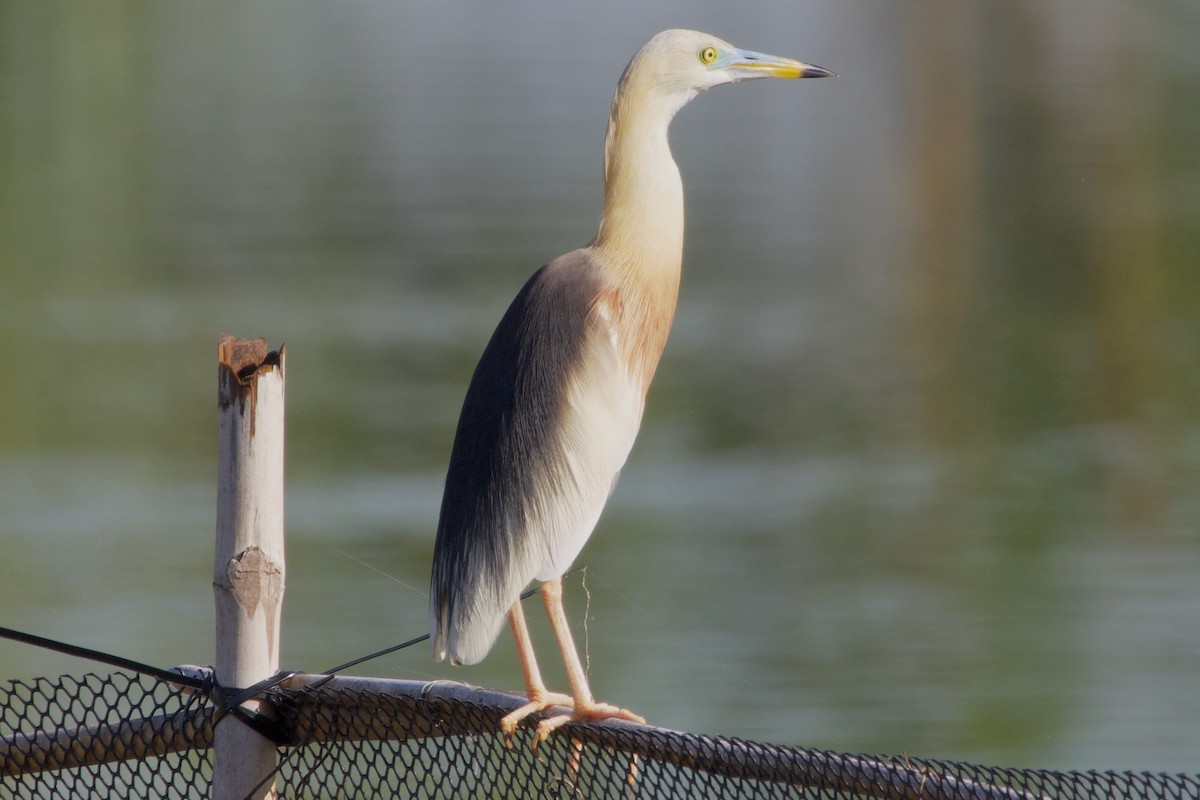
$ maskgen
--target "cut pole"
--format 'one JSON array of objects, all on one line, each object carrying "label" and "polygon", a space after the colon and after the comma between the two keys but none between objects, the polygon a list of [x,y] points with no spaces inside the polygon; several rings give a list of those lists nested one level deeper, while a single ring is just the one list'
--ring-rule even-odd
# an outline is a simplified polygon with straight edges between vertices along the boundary
[{"label": "cut pole", "polygon": [[[246,340],[223,334],[219,339],[219,463],[214,581],[216,636],[215,676],[220,686],[241,689],[276,674],[279,664],[281,615],[285,575],[284,544],[284,348],[269,353],[264,339]],[[272,774],[277,762],[276,745],[230,714],[220,720],[214,733],[214,768],[213,799],[276,798]],[[256,700],[243,704],[251,712],[259,711]]]}]

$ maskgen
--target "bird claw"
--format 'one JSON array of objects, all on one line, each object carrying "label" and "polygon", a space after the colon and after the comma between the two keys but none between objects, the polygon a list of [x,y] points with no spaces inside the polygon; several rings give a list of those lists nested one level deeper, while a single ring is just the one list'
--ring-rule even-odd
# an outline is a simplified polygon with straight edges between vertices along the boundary
[{"label": "bird claw", "polygon": [[[574,708],[574,698],[564,694],[545,692],[530,695],[529,702],[506,715],[500,721],[501,732],[504,736],[506,745],[511,744],[511,739],[521,722],[532,714],[541,712],[556,706],[562,706],[568,708]],[[563,719],[569,719],[569,715],[563,714]],[[540,737],[537,741],[542,741],[544,737]]]},{"label": "bird claw", "polygon": [[643,724],[647,721],[641,716],[629,710],[614,705],[603,703],[596,703],[582,709],[577,707],[569,714],[558,715],[544,719],[537,725],[536,741],[540,743],[544,741],[558,728],[570,722],[596,722],[608,719],[618,719]]}]

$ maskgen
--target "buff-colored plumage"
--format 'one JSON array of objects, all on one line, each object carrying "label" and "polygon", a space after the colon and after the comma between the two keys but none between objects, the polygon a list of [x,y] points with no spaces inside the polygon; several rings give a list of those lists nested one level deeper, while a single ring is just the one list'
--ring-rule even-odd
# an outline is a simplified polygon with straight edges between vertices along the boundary
[{"label": "buff-colored plumage", "polygon": [[[505,720],[510,731],[524,715],[556,703],[573,704],[577,717],[637,716],[593,702],[558,600],[559,580],[588,540],[637,434],[647,392],[667,340],[678,295],[684,229],[683,184],[668,145],[668,128],[677,111],[698,93],[715,85],[760,77],[800,77],[830,74],[799,62],[741,50],[713,36],[674,29],[657,35],[635,55],[620,79],[613,101],[606,139],[604,211],[598,235],[590,245],[554,260],[536,273],[518,295],[490,341],[468,389],[452,453],[435,549],[430,608],[434,656],[468,664],[485,657],[507,616],[517,638],[531,704]],[[544,598],[567,666],[573,697],[546,694],[529,645],[517,596],[531,580],[544,581]],[[538,729],[544,737],[557,722]]]}]

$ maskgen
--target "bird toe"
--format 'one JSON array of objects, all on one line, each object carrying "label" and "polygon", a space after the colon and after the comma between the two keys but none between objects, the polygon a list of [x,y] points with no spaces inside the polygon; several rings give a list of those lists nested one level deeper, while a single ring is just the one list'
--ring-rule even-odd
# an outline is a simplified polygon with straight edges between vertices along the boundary
[{"label": "bird toe", "polygon": [[[500,727],[507,744],[515,733],[521,722],[531,715],[558,706],[570,709],[574,706],[573,698],[565,694],[545,692],[530,696],[529,702],[506,715],[500,721]],[[564,714],[563,719],[569,719],[569,716]],[[545,738],[539,735],[539,741]]]}]

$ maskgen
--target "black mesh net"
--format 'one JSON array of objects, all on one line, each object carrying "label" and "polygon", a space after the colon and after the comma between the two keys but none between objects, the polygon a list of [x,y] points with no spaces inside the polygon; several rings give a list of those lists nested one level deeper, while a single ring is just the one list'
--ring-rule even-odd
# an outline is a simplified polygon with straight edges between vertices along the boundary
[{"label": "black mesh net", "polygon": [[187,798],[206,797],[212,775],[207,747],[211,739],[211,705],[206,696],[165,682],[130,673],[115,673],[108,675],[65,676],[55,679],[39,678],[28,681],[12,681],[0,689],[0,798]]},{"label": "black mesh net", "polygon": [[[521,703],[520,698],[461,685],[301,675],[265,692],[268,712],[249,720],[278,745],[277,791],[281,798],[527,798],[954,798],[1022,800],[1037,798],[1200,798],[1200,775],[1002,769],[903,757],[849,755],[682,733],[629,723],[569,724],[535,748],[533,718],[508,742],[498,731],[498,719]],[[116,673],[9,682],[0,692],[0,797],[47,798],[208,797],[211,791],[213,718],[221,725],[244,724],[232,715],[221,717],[214,695],[145,676]]]}]

